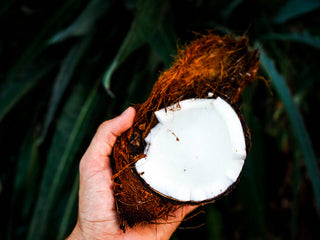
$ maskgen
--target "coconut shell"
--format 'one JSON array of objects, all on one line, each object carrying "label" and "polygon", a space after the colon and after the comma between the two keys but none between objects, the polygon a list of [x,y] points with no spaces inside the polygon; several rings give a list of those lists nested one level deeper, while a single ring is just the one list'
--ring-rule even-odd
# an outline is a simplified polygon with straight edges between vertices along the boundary
[{"label": "coconut shell", "polygon": [[[166,219],[174,211],[185,204],[162,196],[151,189],[143,182],[136,172],[134,164],[144,156],[145,143],[144,139],[157,122],[154,112],[160,109],[165,108],[182,100],[192,98],[207,98],[210,91],[215,99],[219,95],[233,106],[239,99],[244,88],[246,86],[256,79],[259,62],[258,50],[251,50],[248,45],[248,40],[245,36],[235,37],[230,35],[220,36],[210,33],[199,37],[186,46],[178,50],[177,56],[170,69],[162,73],[153,88],[147,100],[143,103],[135,106],[136,116],[132,127],[118,138],[113,149],[113,176],[116,207],[121,229],[139,224],[152,223],[159,219]],[[245,131],[247,148],[250,144],[250,137],[248,129]],[[240,121],[244,122],[242,116]]]}]

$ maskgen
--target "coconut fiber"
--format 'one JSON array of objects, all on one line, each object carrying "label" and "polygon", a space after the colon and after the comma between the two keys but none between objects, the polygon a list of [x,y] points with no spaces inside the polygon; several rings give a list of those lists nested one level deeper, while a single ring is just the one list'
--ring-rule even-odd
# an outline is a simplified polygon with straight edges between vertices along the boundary
[{"label": "coconut fiber", "polygon": [[255,80],[259,62],[258,51],[249,49],[248,40],[245,36],[235,37],[230,35],[220,36],[209,33],[205,35],[200,35],[188,45],[179,49],[175,60],[170,69],[162,73],[154,86],[148,99],[144,103],[135,105],[136,116],[132,127],[118,138],[113,149],[113,176],[116,207],[121,229],[139,224],[152,223],[159,219],[167,219],[170,214],[185,203],[174,201],[156,193],[143,183],[135,169],[134,164],[144,156],[145,143],[144,139],[157,122],[154,112],[185,99],[194,98],[207,98],[209,92],[215,97],[220,96],[233,105],[237,102],[245,86]]}]

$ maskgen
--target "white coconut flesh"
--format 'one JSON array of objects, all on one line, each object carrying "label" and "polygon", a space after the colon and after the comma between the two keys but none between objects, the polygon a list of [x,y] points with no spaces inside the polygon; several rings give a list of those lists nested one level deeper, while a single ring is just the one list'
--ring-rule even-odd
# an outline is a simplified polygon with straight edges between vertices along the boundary
[{"label": "white coconut flesh", "polygon": [[232,185],[236,182],[242,169],[246,155],[246,143],[243,128],[240,120],[237,114],[231,106],[224,100],[219,97],[215,99],[192,99],[184,100],[167,108],[154,112],[157,118],[159,123],[153,128],[145,139],[147,145],[144,152],[146,156],[138,161],[135,165],[137,171],[145,182],[154,190],[162,195],[179,201],[188,202],[199,202],[212,199],[223,193]]}]

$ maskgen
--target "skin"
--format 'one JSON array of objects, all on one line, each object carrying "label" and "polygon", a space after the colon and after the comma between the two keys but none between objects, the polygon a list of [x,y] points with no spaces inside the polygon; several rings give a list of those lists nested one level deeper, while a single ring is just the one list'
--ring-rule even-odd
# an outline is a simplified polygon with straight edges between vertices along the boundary
[{"label": "skin", "polygon": [[90,145],[81,160],[79,169],[80,173],[79,202],[78,220],[71,234],[67,239],[70,240],[95,239],[100,240],[115,239],[128,239],[132,240],[139,239],[156,239],[160,240],[169,239],[173,233],[187,214],[196,208],[195,206],[186,206],[179,209],[166,221],[158,221],[159,224],[155,224],[139,225],[129,229],[124,233],[119,228],[116,211],[111,179],[112,175],[112,171],[110,163],[110,157],[116,138],[132,126],[135,115],[135,109],[130,106],[127,110],[117,117],[101,124],[92,140]]}]

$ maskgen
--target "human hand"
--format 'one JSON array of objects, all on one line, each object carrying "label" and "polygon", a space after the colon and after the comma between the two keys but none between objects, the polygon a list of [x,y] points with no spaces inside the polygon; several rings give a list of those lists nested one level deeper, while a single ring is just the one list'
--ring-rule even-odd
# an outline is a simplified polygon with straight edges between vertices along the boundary
[{"label": "human hand", "polygon": [[179,209],[166,221],[160,221],[156,224],[139,225],[129,229],[124,233],[120,230],[115,207],[115,202],[113,193],[112,171],[110,163],[110,157],[116,138],[132,126],[135,115],[135,109],[130,107],[119,116],[111,120],[102,123],[98,129],[90,145],[81,160],[79,169],[80,173],[79,202],[78,219],[75,228],[67,240],[80,239],[128,239],[132,240],[137,239],[169,239],[172,234],[181,222],[185,216],[195,208],[194,206],[186,206]]}]

